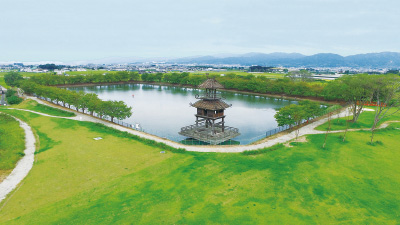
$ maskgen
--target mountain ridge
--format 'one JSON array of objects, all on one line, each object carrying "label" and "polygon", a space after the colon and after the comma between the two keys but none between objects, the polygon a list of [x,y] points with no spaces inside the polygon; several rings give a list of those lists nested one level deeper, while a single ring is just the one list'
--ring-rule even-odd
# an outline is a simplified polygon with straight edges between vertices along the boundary
[{"label": "mountain ridge", "polygon": [[[376,69],[400,69],[400,52],[394,52],[365,53],[346,56],[342,56],[338,54],[330,53],[319,53],[312,55],[304,55],[300,53],[286,53],[280,52],[268,53],[250,52],[243,54],[221,54],[213,55],[193,56],[176,58],[158,57],[147,58],[135,57],[110,57],[101,59],[87,60],[83,60],[68,62],[49,61],[35,62],[21,62],[25,64],[32,65],[52,62],[51,63],[71,65],[102,64],[154,63],[185,64],[195,64],[200,65],[204,64],[213,65],[232,65],[251,66],[253,65],[279,67],[307,67],[311,68],[322,67],[346,67],[353,68]],[[17,63],[17,61],[12,61],[8,62],[0,62],[0,64],[10,64]]]},{"label": "mountain ridge", "polygon": [[170,60],[168,62],[172,63],[191,64],[195,63],[198,64],[236,64],[246,66],[256,65],[267,66],[302,67],[352,67],[375,68],[400,68],[400,53],[396,52],[391,52],[369,53],[344,56],[332,53],[320,53],[308,56],[297,53],[281,53],[277,52],[268,54],[264,53],[257,53],[253,52],[231,57],[222,57],[218,58],[213,56],[189,57]]}]

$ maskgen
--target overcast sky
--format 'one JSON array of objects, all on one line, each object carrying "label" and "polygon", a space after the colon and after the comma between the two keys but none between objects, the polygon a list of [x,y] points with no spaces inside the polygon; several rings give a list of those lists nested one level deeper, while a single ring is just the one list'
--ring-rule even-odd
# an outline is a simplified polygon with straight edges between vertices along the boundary
[{"label": "overcast sky", "polygon": [[97,59],[112,57],[175,57],[218,54],[224,53],[273,52],[296,52],[308,55],[329,52],[344,55],[349,55],[361,53],[389,51],[400,52],[400,0],[394,0],[199,0],[195,1],[187,0],[0,0],[0,61],[39,61],[48,60],[67,61]]}]

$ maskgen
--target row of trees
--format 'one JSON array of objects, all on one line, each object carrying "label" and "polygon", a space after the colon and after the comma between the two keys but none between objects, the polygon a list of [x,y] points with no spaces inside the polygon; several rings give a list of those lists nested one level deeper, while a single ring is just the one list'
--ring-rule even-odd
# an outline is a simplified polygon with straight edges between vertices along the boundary
[{"label": "row of trees", "polygon": [[[316,117],[321,115],[323,112],[324,108],[320,106],[320,104],[316,102],[312,102],[307,100],[303,101],[300,101],[298,105],[296,104],[287,105],[287,106],[280,108],[274,116],[279,126],[289,125],[290,127],[299,125],[305,120],[309,120]],[[297,139],[299,132],[298,128],[296,131],[296,139]]]},{"label": "row of trees", "polygon": [[[228,89],[236,89],[242,91],[271,94],[281,94],[293,96],[318,97],[328,100],[339,100],[347,102],[351,102],[355,111],[354,123],[363,107],[356,107],[357,103],[368,102],[371,98],[371,80],[378,75],[359,74],[357,75],[346,75],[341,78],[331,82],[314,82],[310,77],[310,73],[304,70],[300,71],[290,72],[285,78],[279,79],[271,79],[261,76],[256,77],[253,75],[241,76],[231,73],[224,76],[213,75],[216,79]],[[139,81],[152,82],[159,82],[175,84],[196,86],[207,79],[206,75],[193,75],[185,72],[181,73],[148,73],[140,74],[136,72],[121,71],[117,72],[112,72],[69,76],[46,74],[37,75],[30,78],[33,82],[43,85],[67,85],[91,83],[106,83]],[[5,75],[5,81],[9,80],[10,86],[15,86],[16,82],[22,79],[22,76],[15,72]],[[384,77],[393,77],[393,75],[380,75]]]},{"label": "row of trees", "polygon": [[84,75],[79,75],[69,76],[65,75],[43,74],[38,75],[30,77],[30,80],[36,83],[43,85],[62,85],[92,83],[108,83],[119,82],[140,81],[140,74],[136,72],[118,71],[119,72],[101,74],[101,73],[92,74]]},{"label": "row of trees", "polygon": [[[349,104],[353,115],[351,122],[356,123],[361,113],[367,104],[375,107],[375,112],[372,123],[371,132],[371,143],[373,143],[374,133],[378,123],[383,119],[396,113],[400,112],[400,77],[396,75],[377,75],[359,74],[344,76],[336,80],[330,82],[323,90],[323,95],[330,100],[343,100]],[[280,126],[283,125],[299,125],[302,120],[306,117],[305,111],[312,110],[306,108],[305,109],[301,102],[299,105],[290,105],[280,109],[275,116]]]},{"label": "row of trees", "polygon": [[[371,103],[375,106],[375,114],[372,128],[371,143],[373,140],[373,133],[377,125],[381,120],[398,112],[399,112],[400,102],[400,77],[397,75],[378,75],[356,74],[358,75],[345,76],[329,83],[324,90],[326,96],[329,96],[330,99],[341,99],[347,102],[351,106],[353,117],[351,122],[356,122],[365,106]],[[395,110],[391,109],[395,108]]]},{"label": "row of trees", "polygon": [[4,75],[4,80],[7,85],[12,86],[12,87],[17,86],[18,82],[22,80],[23,80],[23,76],[17,72],[13,71],[9,72]]},{"label": "row of trees", "polygon": [[[43,74],[31,77],[30,79],[38,84],[47,85],[68,85],[90,83],[102,83],[125,82],[139,81],[152,82],[159,82],[183,85],[197,86],[207,79],[206,75],[193,75],[187,72],[179,73],[148,73],[140,74],[136,72],[121,71],[112,73],[98,74],[100,73],[95,74],[68,76],[59,75]],[[295,75],[280,79],[273,80],[262,76],[256,77],[253,75],[241,76],[231,73],[224,76],[213,75],[216,79],[228,89],[236,89],[242,91],[246,91],[259,93],[280,94],[295,96],[324,97],[322,95],[325,84],[320,82],[312,82],[308,79],[304,79],[304,77]]]},{"label": "row of trees", "polygon": [[259,93],[270,94],[281,94],[293,96],[316,97],[324,97],[321,95],[325,84],[317,82],[306,82],[299,80],[292,80],[287,78],[281,79],[269,79],[263,76],[255,77],[251,75],[246,77],[236,76],[226,76],[217,78],[218,81],[226,87],[224,88],[232,89],[236,89],[242,91],[246,91]]},{"label": "row of trees", "polygon": [[74,106],[77,111],[81,110],[83,113],[87,112],[93,115],[93,113],[97,113],[100,118],[107,116],[109,116],[113,122],[114,118],[121,120],[130,117],[132,114],[132,108],[127,106],[123,101],[104,101],[98,98],[97,94],[71,91],[54,87],[44,86],[28,80],[26,80],[19,83],[20,88],[24,90],[26,94],[36,94],[36,95],[51,99],[51,101],[63,106],[70,108]]}]

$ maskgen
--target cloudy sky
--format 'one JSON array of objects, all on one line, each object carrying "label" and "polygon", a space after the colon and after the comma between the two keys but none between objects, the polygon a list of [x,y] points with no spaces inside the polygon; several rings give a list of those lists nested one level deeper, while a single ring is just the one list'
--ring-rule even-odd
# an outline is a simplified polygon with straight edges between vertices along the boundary
[{"label": "cloudy sky", "polygon": [[400,52],[400,1],[395,0],[215,0],[42,0],[0,0],[0,61],[39,61],[48,60],[65,61],[99,59],[113,57],[170,57],[257,52],[269,53],[276,52],[296,52],[308,55],[329,52],[344,55],[349,55],[361,53],[389,51]]}]

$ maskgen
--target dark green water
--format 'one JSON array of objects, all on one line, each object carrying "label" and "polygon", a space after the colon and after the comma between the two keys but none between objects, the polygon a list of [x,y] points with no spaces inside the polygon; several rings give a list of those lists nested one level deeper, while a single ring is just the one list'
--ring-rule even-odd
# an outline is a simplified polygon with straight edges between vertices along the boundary
[{"label": "dark green water", "polygon": [[[178,142],[186,138],[178,134],[180,128],[189,125],[194,124],[196,109],[188,105],[196,101],[195,96],[203,91],[197,89],[141,84],[128,84],[123,85],[96,86],[67,88],[71,90],[95,93],[103,100],[121,100],[133,108],[133,115],[123,121],[132,124],[138,124],[143,131]],[[225,119],[227,126],[239,128],[241,135],[233,139],[243,144],[248,144],[265,137],[265,132],[278,127],[274,117],[276,109],[297,102],[288,100],[227,92],[221,92],[228,104],[233,105],[225,111],[226,118]]]}]

